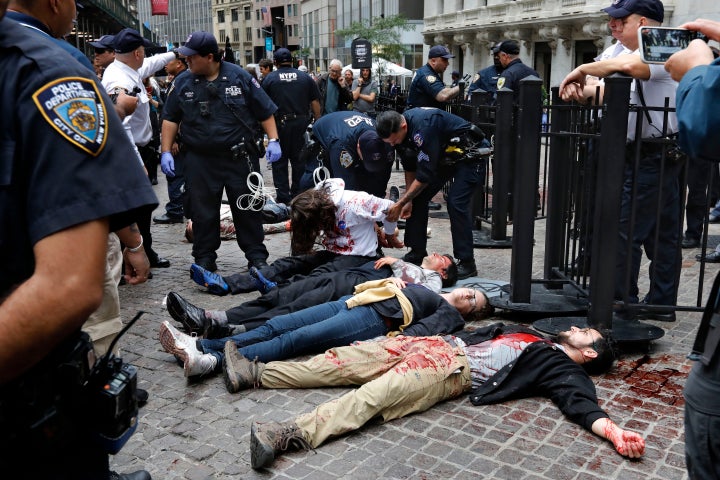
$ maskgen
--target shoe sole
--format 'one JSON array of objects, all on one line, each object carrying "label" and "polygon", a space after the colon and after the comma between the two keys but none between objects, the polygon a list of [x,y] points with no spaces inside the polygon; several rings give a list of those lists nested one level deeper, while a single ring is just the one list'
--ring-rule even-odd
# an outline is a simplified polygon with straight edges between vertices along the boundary
[{"label": "shoe sole", "polygon": [[209,293],[220,296],[223,296],[229,293],[229,289],[223,287],[215,282],[211,283],[207,281],[204,273],[196,268],[193,264],[190,269],[191,273],[191,277],[193,281],[199,285],[207,288]]},{"label": "shoe sole", "polygon": [[251,467],[254,469],[259,469],[272,464],[275,458],[273,449],[260,441],[257,437],[257,428],[255,422],[251,426]]},{"label": "shoe sole", "polygon": [[166,352],[173,355],[182,362],[184,366],[188,364],[188,353],[183,349],[179,348],[177,344],[178,342],[173,332],[169,329],[167,324],[164,321],[160,328],[159,339],[161,344]]},{"label": "shoe sole", "polygon": [[228,341],[223,348],[224,356],[222,362],[223,372],[225,385],[229,393],[235,393],[240,390],[240,386],[237,380],[237,374],[231,361],[228,360],[237,348],[232,342]]}]

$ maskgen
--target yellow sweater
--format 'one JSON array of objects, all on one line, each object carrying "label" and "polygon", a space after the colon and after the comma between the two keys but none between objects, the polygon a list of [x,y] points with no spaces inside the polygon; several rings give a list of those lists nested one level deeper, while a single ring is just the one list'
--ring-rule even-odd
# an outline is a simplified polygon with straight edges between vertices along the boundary
[{"label": "yellow sweater", "polygon": [[348,308],[351,309],[357,306],[369,304],[396,297],[400,304],[403,314],[403,322],[398,331],[389,332],[387,336],[395,336],[399,334],[412,322],[413,316],[413,310],[412,305],[400,288],[395,285],[391,279],[380,279],[382,280],[369,281],[356,286],[354,296],[346,301]]}]

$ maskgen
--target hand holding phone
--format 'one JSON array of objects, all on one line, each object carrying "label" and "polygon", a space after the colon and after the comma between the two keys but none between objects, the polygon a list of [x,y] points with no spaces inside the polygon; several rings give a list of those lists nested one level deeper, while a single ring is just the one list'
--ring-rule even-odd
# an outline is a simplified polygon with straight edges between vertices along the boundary
[{"label": "hand holding phone", "polygon": [[701,39],[706,40],[706,37],[701,33],[694,31],[680,28],[658,27],[642,27],[638,29],[639,47],[642,60],[646,63],[657,64],[662,64],[666,62],[671,55],[686,48],[693,39]]}]

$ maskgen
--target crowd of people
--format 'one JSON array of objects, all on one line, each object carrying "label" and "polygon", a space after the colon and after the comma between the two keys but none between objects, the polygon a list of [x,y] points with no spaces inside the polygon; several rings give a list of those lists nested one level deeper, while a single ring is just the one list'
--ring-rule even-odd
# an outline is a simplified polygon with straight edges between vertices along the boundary
[{"label": "crowd of people", "polygon": [[[464,95],[465,82],[456,70],[447,86],[442,77],[454,56],[444,45],[434,45],[411,82],[405,112],[376,111],[379,89],[367,67],[356,77],[336,59],[317,80],[294,65],[292,53],[283,47],[258,63],[258,73],[225,61],[213,34],[195,31],[175,50],[146,57],[147,40],[130,28],[92,40],[93,62],[61,39],[71,28],[76,8],[61,9],[29,0],[0,0],[0,45],[0,81],[5,172],[14,172],[0,191],[0,217],[7,228],[0,229],[0,298],[0,423],[4,428],[0,457],[33,478],[149,480],[148,471],[120,474],[109,471],[108,450],[99,442],[74,390],[60,381],[42,385],[70,363],[79,365],[75,385],[85,382],[93,367],[87,352],[106,353],[121,329],[118,284],[141,284],[171,264],[153,248],[152,226],[193,220],[193,240],[187,263],[191,280],[218,296],[258,290],[260,297],[225,311],[193,305],[174,291],[167,294],[168,313],[180,328],[165,320],[159,328],[159,343],[182,364],[185,376],[197,378],[221,374],[229,393],[251,388],[359,387],[285,423],[251,424],[251,467],[264,468],[290,448],[315,448],[376,418],[390,421],[466,393],[474,406],[529,396],[548,396],[571,421],[611,443],[620,455],[636,459],[645,453],[645,439],[638,433],[618,427],[600,406],[591,376],[611,368],[616,354],[609,332],[574,326],[551,339],[524,327],[494,323],[469,332],[464,322],[492,316],[490,301],[482,291],[455,285],[480,273],[473,250],[471,197],[488,173],[487,140],[479,127],[445,110],[447,103]],[[662,24],[665,10],[660,0],[618,0],[605,9],[617,45],[596,60],[570,71],[559,87],[562,99],[584,102],[602,88],[602,78],[620,71],[636,79],[629,102],[650,107],[677,104],[677,115],[649,112],[637,139],[634,113],[630,113],[626,157],[639,154],[639,167],[628,164],[624,179],[619,239],[632,244],[629,256],[618,255],[617,272],[631,266],[629,286],[618,273],[616,298],[637,304],[641,246],[651,258],[650,289],[643,303],[672,307],[678,298],[680,163],[666,163],[662,148],[644,139],[679,133],[679,144],[690,157],[719,162],[716,128],[720,118],[710,106],[718,95],[718,62],[707,45],[698,39],[663,65],[645,65],[637,54],[637,28]],[[693,352],[697,359],[686,388],[686,463],[691,479],[719,477],[715,425],[719,418],[716,316],[718,301],[710,299]],[[520,43],[506,39],[491,48],[493,64],[476,72],[467,94],[512,88],[517,101],[520,80],[539,74],[520,60]],[[264,241],[262,207],[270,194],[259,171],[262,158],[271,166],[276,203],[288,204],[291,225],[288,256],[270,255]],[[247,261],[238,274],[219,274],[216,260],[220,242],[220,207],[225,194],[236,227],[236,240]],[[446,197],[453,253],[427,253],[428,204],[452,178]],[[166,176],[169,201],[163,214],[153,217],[158,166]],[[397,156],[402,163],[406,187],[387,198],[391,168]],[[683,26],[720,41],[720,23],[701,20]],[[660,217],[651,212],[661,184],[665,204]],[[129,401],[134,408],[147,401],[147,392],[134,390]],[[384,249],[410,248],[401,259],[385,255]],[[643,187],[640,197],[631,198],[637,175]],[[162,68],[168,75],[163,81],[152,77]],[[405,220],[404,240],[399,236],[399,220]],[[285,360],[317,353],[302,362]],[[720,279],[710,295],[719,296]]]}]

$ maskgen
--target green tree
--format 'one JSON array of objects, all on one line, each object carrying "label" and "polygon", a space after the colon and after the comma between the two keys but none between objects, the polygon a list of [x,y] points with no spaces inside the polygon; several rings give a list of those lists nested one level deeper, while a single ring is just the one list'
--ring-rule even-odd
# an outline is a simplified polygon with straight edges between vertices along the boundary
[{"label": "green tree", "polygon": [[401,15],[392,15],[394,16],[376,17],[369,19],[364,19],[358,22],[353,22],[347,29],[336,30],[336,36],[352,39],[360,37],[366,39],[371,42],[374,54],[391,61],[400,62],[404,53],[406,52],[400,41],[401,32],[413,30],[414,25],[409,23],[407,19]]}]

